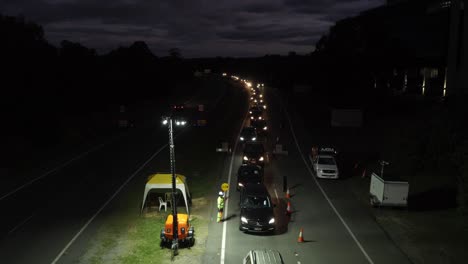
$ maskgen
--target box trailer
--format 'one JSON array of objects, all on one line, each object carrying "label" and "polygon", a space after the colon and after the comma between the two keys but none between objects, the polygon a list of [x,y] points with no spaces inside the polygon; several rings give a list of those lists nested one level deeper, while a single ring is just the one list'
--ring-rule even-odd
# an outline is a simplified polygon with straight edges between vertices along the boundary
[{"label": "box trailer", "polygon": [[370,201],[373,206],[393,206],[406,207],[409,188],[408,182],[399,179],[388,177],[385,179],[383,179],[375,173],[372,173],[370,185]]}]

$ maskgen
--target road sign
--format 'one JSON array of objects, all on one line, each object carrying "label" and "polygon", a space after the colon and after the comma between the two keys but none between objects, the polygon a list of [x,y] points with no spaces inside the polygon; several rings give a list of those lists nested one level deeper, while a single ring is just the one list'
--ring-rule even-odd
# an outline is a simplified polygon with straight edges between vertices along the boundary
[{"label": "road sign", "polygon": [[225,192],[229,189],[229,184],[227,183],[223,183],[221,186],[221,190]]}]

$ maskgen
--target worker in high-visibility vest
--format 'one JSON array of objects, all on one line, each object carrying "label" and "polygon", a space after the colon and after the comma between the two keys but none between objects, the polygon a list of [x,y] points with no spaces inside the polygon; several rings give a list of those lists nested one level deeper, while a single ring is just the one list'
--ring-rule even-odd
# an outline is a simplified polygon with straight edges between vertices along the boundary
[{"label": "worker in high-visibility vest", "polygon": [[217,222],[221,222],[224,206],[224,193],[221,191],[220,190],[217,200],[217,205],[218,211],[217,218]]}]

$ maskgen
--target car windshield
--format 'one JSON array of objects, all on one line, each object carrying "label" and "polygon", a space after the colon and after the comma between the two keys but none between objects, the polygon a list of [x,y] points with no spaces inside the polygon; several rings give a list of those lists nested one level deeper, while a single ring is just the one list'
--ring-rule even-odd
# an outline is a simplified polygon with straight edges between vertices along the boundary
[{"label": "car windshield", "polygon": [[247,127],[249,128],[244,128],[242,132],[243,135],[253,135],[255,132],[255,128],[251,127]]},{"label": "car windshield", "polygon": [[245,144],[244,152],[253,153],[263,153],[264,151],[263,145],[261,144],[247,144],[246,146]]},{"label": "car windshield", "polygon": [[334,159],[330,157],[319,157],[318,163],[320,164],[327,165],[334,165],[336,164]]},{"label": "car windshield", "polygon": [[271,207],[270,204],[269,198],[266,196],[256,196],[250,195],[245,197],[242,203],[242,206],[248,208],[267,208]]},{"label": "car windshield", "polygon": [[247,176],[252,175],[257,176],[255,175],[260,175],[260,171],[259,169],[254,167],[255,168],[250,168],[246,167],[241,170],[239,174],[243,176]]},{"label": "car windshield", "polygon": [[266,122],[262,120],[257,120],[259,121],[252,122],[252,125],[258,127],[262,127],[266,126]]}]

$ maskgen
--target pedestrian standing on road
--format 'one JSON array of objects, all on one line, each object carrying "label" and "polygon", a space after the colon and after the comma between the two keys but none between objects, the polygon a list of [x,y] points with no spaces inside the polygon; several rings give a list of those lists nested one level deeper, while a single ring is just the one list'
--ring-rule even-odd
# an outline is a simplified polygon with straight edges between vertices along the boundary
[{"label": "pedestrian standing on road", "polygon": [[217,221],[218,223],[221,222],[224,206],[224,194],[221,190],[218,195],[217,202],[218,213],[217,216]]}]

